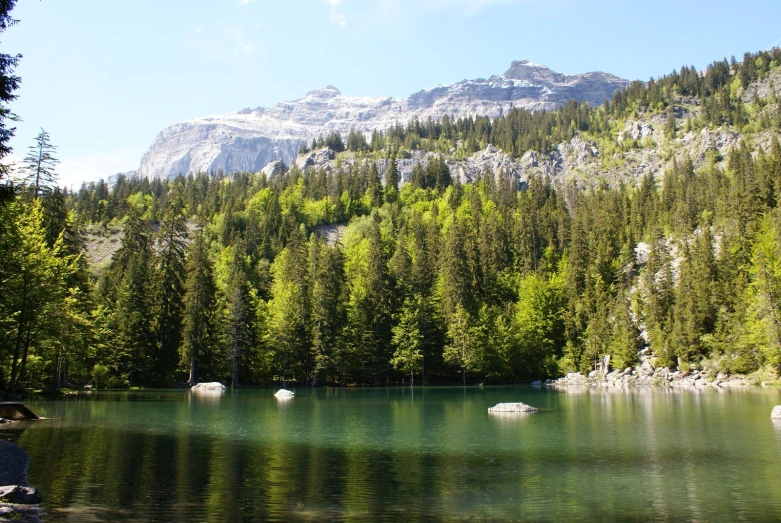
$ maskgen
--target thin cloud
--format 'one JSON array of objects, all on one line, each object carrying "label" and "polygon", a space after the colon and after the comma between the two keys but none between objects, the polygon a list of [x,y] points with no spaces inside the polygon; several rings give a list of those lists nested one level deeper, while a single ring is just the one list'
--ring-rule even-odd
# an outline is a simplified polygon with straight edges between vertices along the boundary
[{"label": "thin cloud", "polygon": [[257,0],[240,0],[240,3],[243,5],[247,5],[255,2]]},{"label": "thin cloud", "polygon": [[345,13],[341,12],[338,8],[345,0],[319,0],[330,6],[330,10],[329,21],[334,24],[344,29],[348,27],[347,19]]},{"label": "thin cloud", "polygon": [[242,28],[232,27],[221,28],[223,32],[232,37],[235,43],[234,53],[238,54],[245,53],[252,53],[256,50],[256,46],[252,43],[244,39]]},{"label": "thin cloud", "polygon": [[195,29],[195,31],[197,34],[201,34],[204,28],[204,27],[202,24]]},{"label": "thin cloud", "polygon": [[241,51],[245,52],[246,53],[251,53],[255,51],[255,47],[253,44],[249,44],[241,42],[237,42],[237,48]]},{"label": "thin cloud", "polygon": [[347,28],[347,22],[346,18],[344,14],[332,12],[329,18],[330,21],[343,28]]}]

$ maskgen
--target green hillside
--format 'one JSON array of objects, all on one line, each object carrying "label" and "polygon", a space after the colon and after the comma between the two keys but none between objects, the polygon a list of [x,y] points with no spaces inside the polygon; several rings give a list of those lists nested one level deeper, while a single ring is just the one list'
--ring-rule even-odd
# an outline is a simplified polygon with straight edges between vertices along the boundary
[{"label": "green hillside", "polygon": [[[781,370],[781,103],[780,49],[713,63],[703,72],[688,66],[660,79],[634,83],[599,108],[572,102],[557,111],[534,113],[516,109],[502,118],[446,118],[377,130],[369,142],[360,135],[323,137],[322,143],[340,152],[333,168],[292,169],[270,178],[262,174],[196,175],[169,181],[120,178],[114,188],[101,181],[73,193],[22,186],[0,211],[0,386],[7,389],[92,384],[101,387],[147,386],[213,380],[245,385],[285,381],[301,385],[414,383],[497,382],[538,379],[591,369],[606,354],[617,369],[636,365],[638,351],[648,345],[657,365],[774,379]],[[591,143],[598,153],[575,162],[566,175],[550,176],[532,167],[521,185],[500,169],[463,184],[447,165],[493,145],[517,159],[532,151],[541,157],[574,138]],[[436,152],[402,184],[394,163],[416,151]],[[321,234],[327,224],[346,224],[338,234]]]}]

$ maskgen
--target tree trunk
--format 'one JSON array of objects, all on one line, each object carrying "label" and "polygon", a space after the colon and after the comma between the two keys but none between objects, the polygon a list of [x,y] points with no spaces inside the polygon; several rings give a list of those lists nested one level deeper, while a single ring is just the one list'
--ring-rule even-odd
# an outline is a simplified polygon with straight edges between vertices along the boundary
[{"label": "tree trunk", "polygon": [[191,358],[190,371],[189,380],[188,382],[191,388],[193,386],[196,384],[196,370],[195,357],[193,356]]},{"label": "tree trunk", "polygon": [[25,376],[27,360],[28,360],[29,347],[31,343],[31,334],[26,340],[23,351],[22,356],[19,374],[18,381],[21,384]]},{"label": "tree trunk", "polygon": [[238,386],[238,348],[234,341],[233,355],[232,360],[232,377],[231,388]]},{"label": "tree trunk", "polygon": [[465,367],[462,367],[462,381],[464,388],[466,385],[466,380],[465,371]]},{"label": "tree trunk", "polygon": [[62,362],[62,350],[61,345],[58,349],[56,359],[56,367],[55,386],[55,390],[61,390]]},{"label": "tree trunk", "polygon": [[23,333],[23,319],[20,318],[20,322],[17,326],[17,331],[12,362],[11,375],[9,385],[9,392],[13,392],[16,386],[18,378],[18,372],[19,360],[22,342]]}]

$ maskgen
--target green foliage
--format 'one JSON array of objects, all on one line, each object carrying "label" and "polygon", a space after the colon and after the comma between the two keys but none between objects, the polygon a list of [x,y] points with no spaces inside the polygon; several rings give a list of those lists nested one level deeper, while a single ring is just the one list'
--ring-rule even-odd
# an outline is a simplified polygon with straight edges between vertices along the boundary
[{"label": "green foliage", "polygon": [[[673,155],[676,136],[701,128],[727,125],[747,133],[770,128],[764,99],[747,104],[737,97],[781,59],[776,50],[748,56],[743,63],[716,62],[702,74],[688,67],[657,80],[632,84],[600,108],[572,102],[557,111],[530,113],[516,109],[497,119],[474,117],[410,122],[373,133],[371,142],[355,131],[346,140],[355,162],[338,162],[332,170],[294,168],[270,179],[261,174],[191,175],[170,181],[120,178],[112,189],[103,182],[84,185],[76,194],[56,189],[0,206],[0,386],[15,388],[26,385],[61,387],[90,382],[97,386],[165,385],[176,381],[210,379],[244,385],[277,381],[311,385],[393,383],[420,375],[423,382],[537,379],[575,370],[587,372],[606,355],[615,369],[637,365],[638,351],[648,345],[658,365],[686,368],[707,362],[725,372],[781,372],[781,339],[776,310],[781,306],[781,257],[778,206],[781,183],[781,148],[776,137],[744,140],[722,157],[710,152],[697,169],[693,160]],[[547,153],[557,144],[579,134],[599,142],[610,168],[622,169],[624,148],[637,146],[614,140],[628,117],[666,116],[668,169],[656,178],[647,175],[634,186],[593,182],[586,186],[533,176],[520,188],[506,173],[485,171],[471,184],[453,180],[449,161],[493,144],[516,156],[530,150]],[[81,229],[123,228],[121,246],[106,269],[96,271],[94,289],[84,260]],[[401,184],[397,160],[413,149],[428,149],[438,156],[413,167],[409,183]],[[311,147],[344,148],[337,134],[315,140]],[[700,110],[678,130],[680,111],[690,110],[695,97]]]}]

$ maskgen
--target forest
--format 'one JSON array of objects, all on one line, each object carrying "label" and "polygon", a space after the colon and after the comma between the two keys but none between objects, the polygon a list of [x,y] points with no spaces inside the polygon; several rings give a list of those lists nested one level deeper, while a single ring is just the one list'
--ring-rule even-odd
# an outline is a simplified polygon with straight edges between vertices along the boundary
[{"label": "forest", "polygon": [[[30,388],[171,386],[215,380],[238,387],[281,383],[302,386],[443,383],[500,383],[551,378],[573,371],[589,372],[607,354],[616,369],[635,365],[639,349],[650,347],[658,365],[682,369],[708,367],[724,373],[777,377],[781,367],[781,150],[781,107],[774,95],[745,101],[743,92],[781,64],[779,49],[713,63],[702,73],[689,66],[660,79],[633,83],[599,108],[571,102],[557,111],[533,113],[517,109],[501,119],[445,117],[376,131],[369,142],[361,133],[317,139],[301,151],[325,145],[361,153],[362,162],[332,170],[291,168],[274,178],[256,173],[186,175],[172,180],[119,178],[111,188],[104,180],[70,192],[56,187],[54,148],[43,130],[32,147],[19,184],[6,183],[0,210],[0,389]],[[640,114],[665,114],[669,139],[693,129],[727,127],[745,136],[724,158],[713,156],[697,169],[691,160],[673,161],[663,175],[610,184],[597,178],[586,184],[534,176],[521,186],[503,172],[486,172],[472,183],[461,183],[449,170],[444,155],[464,157],[490,143],[517,157],[530,150],[543,152],[579,134],[616,146],[616,133]],[[88,266],[86,235],[112,226],[122,228],[121,245],[105,267]],[[394,159],[416,148],[443,154],[402,183]],[[697,106],[696,117],[676,118],[676,106]],[[375,160],[389,158],[389,171],[381,178]],[[321,233],[324,225],[340,230],[336,242]],[[772,137],[764,145],[748,138],[764,132]]]}]

